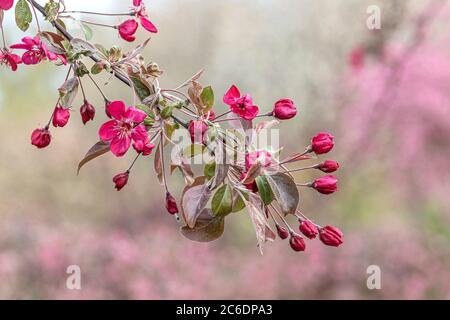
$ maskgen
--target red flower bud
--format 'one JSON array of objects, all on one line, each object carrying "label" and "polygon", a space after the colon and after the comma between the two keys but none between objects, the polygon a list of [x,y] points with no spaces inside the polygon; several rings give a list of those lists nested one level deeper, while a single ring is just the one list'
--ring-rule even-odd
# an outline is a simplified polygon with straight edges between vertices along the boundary
[{"label": "red flower bud", "polygon": [[0,0],[0,10],[6,10],[4,11],[10,10],[14,3],[14,0]]},{"label": "red flower bud", "polygon": [[32,134],[31,139],[32,145],[33,145],[40,149],[46,147],[50,144],[51,140],[51,135],[47,127],[45,128],[39,128],[34,130]]},{"label": "red flower bud", "polygon": [[168,192],[166,194],[166,208],[168,212],[169,213],[173,215],[173,214],[177,214],[179,212],[175,198]]},{"label": "red flower bud", "polygon": [[308,238],[311,239],[317,238],[316,237],[318,234],[319,233],[317,227],[312,222],[307,220],[304,220],[300,222],[299,230]]},{"label": "red flower bud", "polygon": [[331,226],[326,226],[320,229],[320,239],[325,245],[337,247],[341,245],[343,243],[342,236],[343,238],[343,234],[338,228]]},{"label": "red flower bud", "polygon": [[295,251],[303,251],[306,249],[306,245],[304,240],[301,236],[297,234],[293,234],[290,239],[290,244],[291,248]]},{"label": "red flower bud", "polygon": [[318,169],[326,173],[331,173],[337,171],[340,167],[339,163],[335,161],[331,160],[327,160],[317,166],[317,170]]},{"label": "red flower bud", "polygon": [[82,119],[83,124],[85,124],[89,121],[94,119],[95,114],[95,110],[94,106],[89,103],[89,102],[85,100],[83,105],[80,108],[80,112]]},{"label": "red flower bud", "polygon": [[330,176],[325,176],[315,180],[312,184],[312,187],[322,194],[331,194],[337,191],[337,180],[335,176],[329,175]]},{"label": "red flower bud", "polygon": [[320,133],[318,134],[312,138],[311,147],[312,151],[316,153],[317,154],[324,154],[329,152],[334,146],[334,136],[333,136],[328,133]]},{"label": "red flower bud", "polygon": [[189,123],[189,131],[191,138],[192,143],[199,144],[203,144],[205,140],[205,135],[208,129],[207,125],[204,121],[200,120],[194,120]]},{"label": "red flower bud", "polygon": [[128,172],[117,174],[113,179],[114,184],[115,182],[115,188],[119,191],[127,184],[129,176],[129,172],[127,171]]},{"label": "red flower bud", "polygon": [[136,39],[134,35],[135,34],[138,27],[138,23],[133,19],[129,19],[121,23],[117,28],[118,28],[120,37],[125,40],[129,42],[133,42]]},{"label": "red flower bud", "polygon": [[58,107],[55,107],[52,119],[52,123],[54,127],[64,127],[68,122],[70,118],[70,112],[68,108],[65,108],[61,106],[56,106]]},{"label": "red flower bud", "polygon": [[[258,188],[257,185],[256,180],[253,181],[249,183],[243,185],[249,190],[255,193],[258,192]],[[244,180],[247,175],[247,172],[242,172],[240,177],[240,181]]]},{"label": "red flower bud", "polygon": [[273,111],[273,116],[278,119],[283,120],[287,120],[292,118],[296,116],[297,112],[297,110],[292,100],[288,99],[282,99],[278,101],[275,104]]},{"label": "red flower bud", "polygon": [[289,232],[283,227],[277,224],[276,226],[277,230],[277,232],[280,238],[284,240],[284,239],[288,238],[289,234]]}]

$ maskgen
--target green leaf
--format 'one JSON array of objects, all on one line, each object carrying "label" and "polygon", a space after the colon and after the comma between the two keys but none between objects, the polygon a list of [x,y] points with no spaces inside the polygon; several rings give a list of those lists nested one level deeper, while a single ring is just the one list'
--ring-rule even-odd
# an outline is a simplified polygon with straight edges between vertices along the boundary
[{"label": "green leaf", "polygon": [[90,41],[91,40],[93,36],[93,32],[91,28],[86,24],[84,23],[80,23],[85,37],[86,41]]},{"label": "green leaf", "polygon": [[211,86],[208,86],[203,89],[200,95],[200,97],[203,103],[207,108],[206,107],[207,111],[206,112],[212,108],[214,104],[214,94],[213,90]]},{"label": "green leaf", "polygon": [[104,61],[99,61],[93,65],[91,69],[91,73],[94,75],[101,73],[104,69],[105,65]]},{"label": "green leaf", "polygon": [[265,176],[258,176],[255,180],[257,185],[259,194],[262,200],[265,205],[268,205],[273,201],[274,197],[272,190]]},{"label": "green leaf", "polygon": [[290,214],[294,214],[298,206],[300,198],[297,186],[291,177],[283,173],[278,172],[274,174],[268,175],[266,177],[269,184],[280,207],[282,212],[286,215]]},{"label": "green leaf", "polygon": [[94,146],[93,145],[86,154],[82,161],[79,163],[77,173],[78,174],[83,166],[90,161],[106,153],[110,150],[110,146],[109,142],[98,141]]},{"label": "green leaf", "polygon": [[212,206],[212,210],[215,216],[225,216],[232,212],[232,195],[231,190],[228,184],[224,184],[222,187],[217,190],[212,199],[211,206]]},{"label": "green leaf", "polygon": [[188,227],[190,226],[185,226],[180,229],[181,234],[187,238],[193,241],[200,242],[209,242],[213,241],[217,239],[223,234],[224,230],[224,217],[214,217],[212,214],[211,209],[204,209],[198,218],[193,228]]},{"label": "green leaf", "polygon": [[27,1],[25,0],[19,0],[16,5],[15,10],[15,17],[18,28],[24,32],[28,30],[29,26],[32,21],[32,15],[31,10]]},{"label": "green leaf", "polygon": [[238,192],[234,192],[233,195],[232,212],[235,213],[236,213],[244,209],[245,207],[245,203],[241,196]]},{"label": "green leaf", "polygon": [[213,162],[205,164],[204,169],[204,175],[209,179],[213,178],[215,176],[216,164],[215,162]]},{"label": "green leaf", "polygon": [[67,108],[71,107],[74,100],[75,99],[78,92],[79,82],[77,77],[74,77],[70,78],[66,81],[64,83],[58,90],[60,94],[60,105]]},{"label": "green leaf", "polygon": [[172,106],[168,106],[166,107],[162,110],[160,114],[161,118],[165,119],[169,119],[172,116],[173,108]]},{"label": "green leaf", "polygon": [[60,4],[59,3],[54,1],[55,0],[51,0],[45,4],[44,9],[44,10],[46,14],[46,20],[50,21],[54,21],[57,16],[58,16],[58,12],[60,7]]},{"label": "green leaf", "polygon": [[145,84],[142,80],[135,76],[131,76],[130,78],[132,81],[133,82],[136,93],[141,101],[145,100],[148,97],[152,94],[149,87]]}]

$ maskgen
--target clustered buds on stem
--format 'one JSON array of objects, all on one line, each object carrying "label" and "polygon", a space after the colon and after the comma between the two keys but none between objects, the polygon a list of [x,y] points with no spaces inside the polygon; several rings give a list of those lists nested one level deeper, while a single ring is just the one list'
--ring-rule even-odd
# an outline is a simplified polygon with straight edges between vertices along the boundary
[{"label": "clustered buds on stem", "polygon": [[[280,120],[294,119],[298,113],[295,103],[290,99],[284,98],[275,102],[271,111],[260,114],[260,110],[250,94],[244,94],[233,84],[223,96],[222,100],[229,110],[217,116],[213,109],[215,101],[214,93],[211,87],[203,87],[199,82],[201,71],[174,89],[162,89],[158,78],[163,74],[155,62],[146,63],[142,53],[149,40],[125,54],[118,45],[108,49],[68,35],[59,22],[68,12],[56,2],[57,9],[51,12],[31,1],[23,3],[33,6],[58,28],[68,41],[61,40],[61,35],[47,31],[23,38],[22,42],[0,50],[0,64],[6,65],[15,71],[18,64],[33,65],[49,60],[60,66],[70,64],[65,82],[59,89],[58,101],[52,110],[50,120],[45,127],[34,130],[30,142],[39,149],[47,147],[53,139],[48,126],[65,127],[70,119],[72,105],[80,86],[84,100],[80,113],[83,124],[94,120],[96,109],[88,102],[81,78],[90,80],[104,99],[106,118],[98,128],[98,141],[88,152],[78,167],[110,151],[115,157],[122,157],[134,148],[134,160],[127,170],[112,177],[114,186],[119,192],[127,185],[132,168],[138,159],[151,155],[155,147],[154,164],[158,179],[166,191],[165,206],[168,213],[178,218],[179,209],[175,197],[169,192],[164,151],[167,145],[174,144],[172,136],[176,130],[186,130],[190,137],[191,148],[201,146],[200,153],[214,160],[204,166],[203,175],[196,177],[182,150],[171,159],[170,172],[180,169],[186,183],[181,200],[182,234],[192,240],[204,242],[217,239],[223,232],[225,218],[229,215],[247,208],[254,223],[259,247],[276,236],[272,229],[275,224],[277,235],[282,239],[289,239],[289,245],[295,251],[306,251],[306,239],[314,239],[318,236],[325,245],[337,247],[343,243],[343,234],[338,228],[330,226],[321,227],[299,212],[299,187],[310,187],[325,195],[337,192],[337,178],[330,175],[320,177],[309,183],[296,183],[292,173],[309,169],[331,174],[339,169],[338,161],[330,160],[300,168],[290,169],[288,165],[317,158],[311,154],[320,155],[330,152],[334,146],[334,138],[331,134],[322,132],[313,137],[305,151],[279,161],[277,152],[255,146],[246,132],[239,132],[222,127],[219,123],[226,122],[233,127],[251,128],[252,134],[258,135],[262,129],[278,123],[274,119],[255,124],[256,118],[271,117]],[[140,25],[149,32],[156,33],[158,29],[149,21],[147,10],[142,0],[133,0],[130,12],[121,15],[132,17],[116,25],[108,25],[91,22],[92,26],[107,27],[117,30],[121,38],[129,42],[136,40],[136,32]],[[105,70],[134,89],[134,103],[129,107],[121,100],[110,101],[92,76]],[[304,237],[296,233],[289,223],[290,216],[295,216],[299,223],[298,229]],[[13,0],[0,0],[0,10],[8,10],[12,7]],[[84,58],[94,59],[94,64],[89,71]],[[21,57],[12,53],[11,49],[25,51]],[[228,162],[220,162],[230,152],[234,157],[226,157]],[[20,9],[15,19],[20,22]]]}]

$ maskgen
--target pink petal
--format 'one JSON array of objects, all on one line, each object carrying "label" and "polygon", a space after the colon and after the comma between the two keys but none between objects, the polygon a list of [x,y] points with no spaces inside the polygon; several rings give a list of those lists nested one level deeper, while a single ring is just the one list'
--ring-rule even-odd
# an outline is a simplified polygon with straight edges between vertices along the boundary
[{"label": "pink petal", "polygon": [[14,0],[0,0],[0,9],[6,10],[5,11],[10,9],[13,6]]},{"label": "pink petal", "polygon": [[120,101],[113,101],[107,105],[107,114],[114,118],[118,120],[122,120],[126,113],[126,107],[124,102]]},{"label": "pink petal", "polygon": [[116,135],[116,131],[115,129],[117,125],[117,121],[115,120],[110,120],[102,125],[99,130],[99,135],[100,139],[106,142],[112,140]]},{"label": "pink petal", "polygon": [[28,50],[32,48],[28,45],[21,43],[17,44],[14,44],[9,47],[12,49],[21,49]]},{"label": "pink petal", "polygon": [[133,0],[133,6],[137,7],[141,5],[142,1],[143,0]]},{"label": "pink petal", "polygon": [[232,105],[235,101],[235,100],[241,96],[240,92],[236,86],[234,85],[232,85],[230,89],[228,91],[224,96],[223,98],[223,102],[228,105]]},{"label": "pink petal", "polygon": [[129,119],[136,123],[141,123],[147,116],[147,114],[143,111],[140,110],[133,107],[129,107],[125,114],[125,118]]},{"label": "pink petal", "polygon": [[22,59],[23,63],[27,65],[33,65],[38,64],[41,60],[39,56],[34,54],[32,51],[28,51],[23,54]]},{"label": "pink petal", "polygon": [[132,130],[131,136],[134,141],[138,141],[141,140],[145,142],[148,138],[148,134],[144,125],[139,125]]},{"label": "pink petal", "polygon": [[111,152],[118,157],[122,157],[127,152],[130,147],[131,142],[131,138],[128,136],[126,136],[122,138],[116,137],[111,141],[110,148]]},{"label": "pink petal", "polygon": [[143,28],[150,32],[155,33],[159,32],[152,22],[145,17],[144,16],[140,16],[140,21]]},{"label": "pink petal", "polygon": [[252,120],[258,115],[259,109],[257,106],[250,106],[246,107],[244,112],[243,113],[242,117],[247,120]]}]

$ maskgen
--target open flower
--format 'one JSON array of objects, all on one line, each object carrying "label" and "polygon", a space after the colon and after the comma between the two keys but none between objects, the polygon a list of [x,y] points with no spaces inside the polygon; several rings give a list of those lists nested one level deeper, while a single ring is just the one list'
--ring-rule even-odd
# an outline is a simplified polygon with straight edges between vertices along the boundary
[{"label": "open flower", "polygon": [[11,48],[14,49],[21,49],[26,50],[22,57],[23,63],[30,65],[34,65],[39,63],[46,58],[51,61],[59,60],[62,64],[67,64],[67,60],[65,55],[52,52],[48,50],[46,46],[41,40],[38,35],[34,37],[25,37],[22,39],[22,43],[12,45]]},{"label": "open flower", "polygon": [[0,0],[0,9],[5,10],[5,11],[11,9],[12,5],[13,7],[14,1],[15,0]]},{"label": "open flower", "polygon": [[123,22],[117,27],[119,31],[119,34],[121,38],[129,42],[132,42],[136,39],[134,35],[135,34],[138,27],[138,25],[136,21],[132,19],[130,19]]},{"label": "open flower", "polygon": [[135,13],[136,17],[138,17],[143,28],[152,33],[157,33],[158,31],[156,27],[148,18],[148,15],[147,10],[142,0],[133,0],[133,9]]},{"label": "open flower", "polygon": [[223,97],[223,102],[229,106],[231,111],[236,114],[240,117],[247,120],[253,120],[258,114],[259,110],[257,106],[253,105],[253,102],[251,96],[247,94],[243,96],[241,94],[237,87],[233,85]]},{"label": "open flower", "polygon": [[9,52],[9,51],[0,49],[0,65],[5,65],[9,66],[12,70],[12,71],[16,71],[18,66],[18,64],[20,64],[22,63],[22,59],[17,55]]},{"label": "open flower", "polygon": [[146,113],[133,107],[126,108],[124,102],[120,101],[114,101],[107,105],[107,113],[114,119],[105,123],[100,127],[99,132],[100,139],[106,142],[111,140],[110,147],[111,152],[118,157],[123,156],[129,149],[132,141],[147,141],[148,135],[145,126],[140,123],[147,117]]}]

